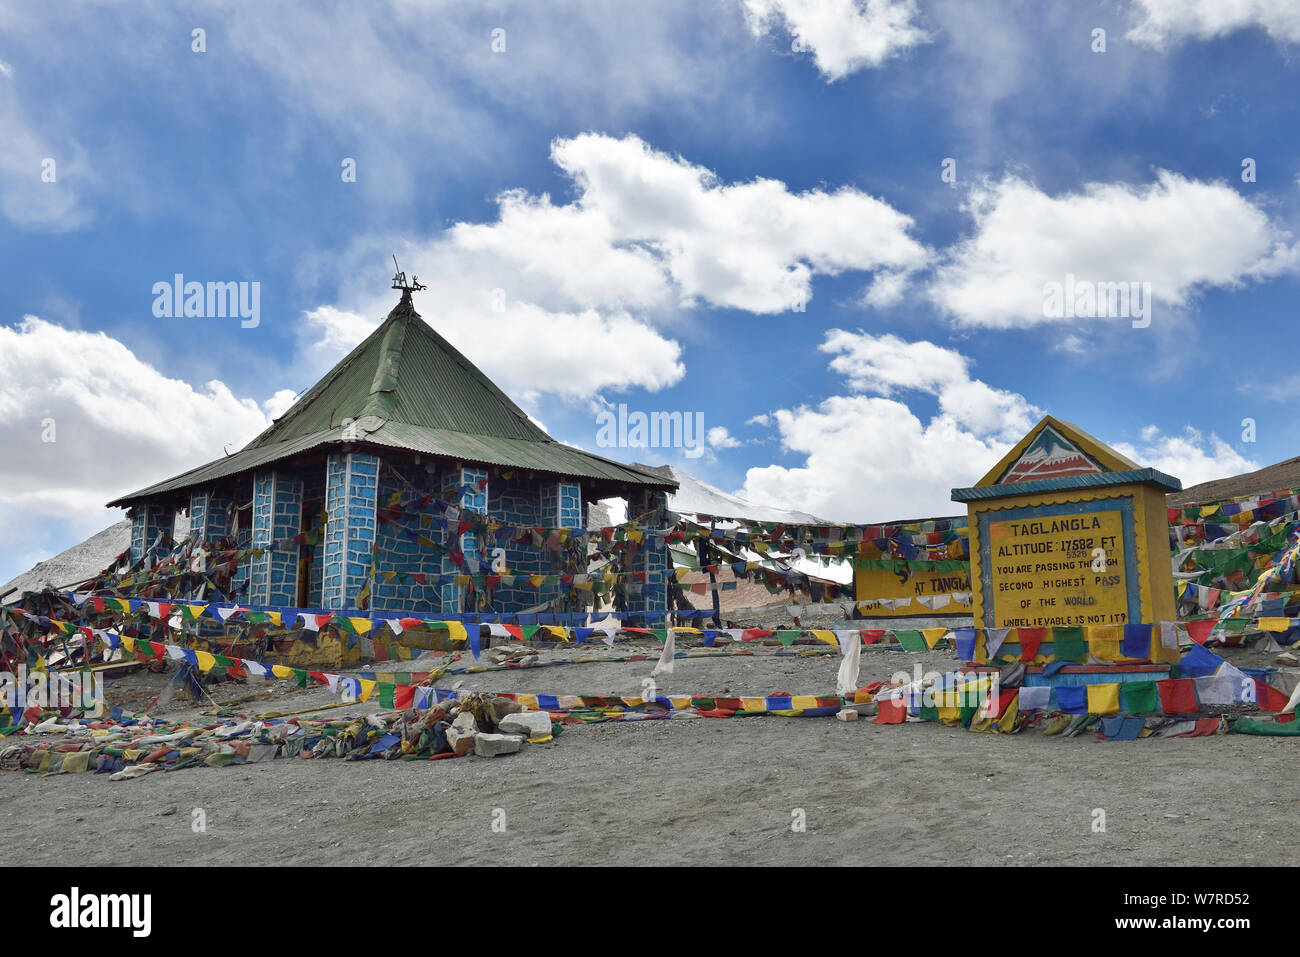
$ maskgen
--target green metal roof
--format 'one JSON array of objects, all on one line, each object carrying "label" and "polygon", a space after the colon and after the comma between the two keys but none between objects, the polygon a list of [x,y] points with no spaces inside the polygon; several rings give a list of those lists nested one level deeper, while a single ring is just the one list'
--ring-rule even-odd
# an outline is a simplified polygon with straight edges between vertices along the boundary
[{"label": "green metal roof", "polygon": [[280,417],[241,451],[110,502],[109,507],[121,506],[202,486],[325,446],[346,443],[392,447],[465,461],[589,479],[603,484],[651,486],[668,490],[678,487],[674,480],[555,442],[478,369],[420,318],[407,294],[382,324]]}]

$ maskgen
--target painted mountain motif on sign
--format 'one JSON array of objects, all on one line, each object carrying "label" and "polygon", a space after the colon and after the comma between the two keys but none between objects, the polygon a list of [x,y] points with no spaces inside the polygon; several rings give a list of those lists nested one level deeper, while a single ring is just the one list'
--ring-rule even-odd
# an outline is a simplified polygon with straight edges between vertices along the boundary
[{"label": "painted mountain motif on sign", "polygon": [[1092,459],[1050,427],[1045,427],[1016,462],[1000,480],[1000,484],[1100,473],[1102,469]]}]

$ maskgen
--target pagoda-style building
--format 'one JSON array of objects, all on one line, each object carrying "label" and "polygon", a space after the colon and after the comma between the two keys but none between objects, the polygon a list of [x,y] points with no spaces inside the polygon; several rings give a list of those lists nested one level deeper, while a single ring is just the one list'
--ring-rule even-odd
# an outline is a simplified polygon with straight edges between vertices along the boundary
[{"label": "pagoda-style building", "polygon": [[[127,507],[132,521],[131,559],[141,561],[156,542],[168,540],[178,510],[187,510],[191,538],[241,555],[231,588],[239,602],[262,606],[411,612],[416,617],[472,611],[517,612],[555,600],[565,592],[565,584],[534,587],[520,581],[522,576],[585,572],[586,555],[556,547],[571,536],[540,533],[524,543],[457,531],[472,522],[446,523],[448,514],[475,512],[507,525],[584,530],[588,503],[615,496],[627,499],[628,516],[662,528],[667,494],[677,488],[673,480],[556,442],[416,313],[405,278],[399,274],[402,298],[380,326],[242,450],[108,503],[110,507]],[[625,572],[644,573],[626,597],[629,612],[663,609],[668,550],[657,537],[655,547],[636,550]],[[502,566],[517,580],[467,597],[474,585],[445,583],[447,574],[478,575]]]}]

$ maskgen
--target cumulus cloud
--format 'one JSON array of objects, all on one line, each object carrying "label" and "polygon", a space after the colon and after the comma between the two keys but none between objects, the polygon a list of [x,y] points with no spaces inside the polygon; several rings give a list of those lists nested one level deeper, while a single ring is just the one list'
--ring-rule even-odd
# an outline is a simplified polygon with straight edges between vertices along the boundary
[{"label": "cumulus cloud", "polygon": [[783,28],[793,37],[792,48],[810,50],[819,71],[829,81],[836,81],[862,69],[879,67],[892,57],[928,41],[929,37],[915,22],[917,11],[915,0],[745,0],[744,5],[747,20],[755,37]]},{"label": "cumulus cloud", "polygon": [[1148,283],[1156,305],[1182,306],[1204,288],[1231,288],[1253,279],[1266,279],[1297,268],[1300,258],[1289,234],[1274,223],[1264,211],[1223,182],[1202,182],[1161,170],[1155,182],[1144,187],[1118,183],[1088,185],[1080,192],[1051,196],[1017,176],[973,188],[967,209],[974,219],[974,233],[949,249],[927,291],[937,306],[961,325],[1009,328],[1059,320],[1044,315],[1047,283],[1064,283],[1070,275],[1087,282]]},{"label": "cumulus cloud", "polygon": [[[950,489],[975,482],[1042,413],[1022,396],[995,388],[970,376],[971,361],[956,351],[926,341],[908,342],[895,336],[831,330],[820,348],[833,356],[829,364],[856,394],[829,397],[817,405],[778,410],[771,414],[785,451],[805,455],[804,463],[796,468],[777,465],[749,469],[741,495],[749,500],[793,504],[813,513],[848,521],[876,521],[960,513],[950,500]],[[924,422],[898,395],[909,392],[938,398],[938,412]]]},{"label": "cumulus cloud", "polygon": [[1115,449],[1144,467],[1153,467],[1179,479],[1185,488],[1201,483],[1257,470],[1261,467],[1257,462],[1242,455],[1214,433],[1207,436],[1193,426],[1186,426],[1181,434],[1165,435],[1157,426],[1149,425],[1141,430],[1142,444],[1114,443]]},{"label": "cumulus cloud", "polygon": [[718,426],[707,429],[706,435],[709,446],[715,449],[726,449],[739,447],[740,442],[731,435],[726,427]]},{"label": "cumulus cloud", "polygon": [[829,363],[831,369],[844,376],[850,388],[856,391],[891,396],[900,391],[913,390],[938,397],[941,412],[963,427],[982,435],[999,434],[1016,437],[1027,430],[1043,413],[1018,394],[995,388],[970,376],[970,360],[958,352],[926,341],[909,342],[891,334],[877,335],[834,329],[828,332],[820,350],[835,356]]},{"label": "cumulus cloud", "polygon": [[[6,453],[0,463],[0,520],[11,541],[21,541],[34,553],[54,551],[111,523],[121,514],[104,508],[105,501],[205,462],[223,447],[238,448],[268,425],[268,416],[254,399],[236,397],[222,381],[209,381],[198,388],[167,376],[139,358],[125,344],[104,334],[69,329],[34,316],[27,316],[15,326],[0,326],[0,414],[6,423]],[[25,568],[0,562],[0,581]],[[283,392],[267,402],[268,411],[284,401]],[[31,557],[9,555],[8,562]]]},{"label": "cumulus cloud", "polygon": [[1300,43],[1300,4],[1292,0],[1135,0],[1135,11],[1141,18],[1127,35],[1133,41],[1158,49],[1185,39],[1208,40],[1220,37],[1242,29],[1261,28],[1279,42]]},{"label": "cumulus cloud", "polygon": [[[657,329],[687,310],[708,305],[772,315],[809,301],[814,277],[851,271],[916,270],[929,260],[930,252],[909,235],[913,221],[884,202],[852,188],[794,193],[776,179],[726,184],[707,169],[654,149],[639,138],[585,134],[552,143],[552,159],[574,184],[574,199],[559,205],[549,197],[511,189],[497,196],[498,217],[487,223],[457,223],[429,239],[405,244],[402,258],[430,284],[416,299],[426,319],[508,390],[523,397],[544,393],[579,398],[603,389],[663,388],[684,375],[680,345]],[[334,303],[307,312],[307,324],[321,357],[335,358],[372,329],[391,301],[368,293],[346,308]],[[390,243],[377,241],[351,254],[376,257]]]},{"label": "cumulus cloud", "polygon": [[1006,443],[976,436],[947,415],[938,415],[924,423],[906,404],[895,400],[868,396],[831,396],[815,407],[802,406],[774,413],[783,449],[806,457],[801,467],[773,465],[749,469],[740,495],[748,500],[793,505],[834,520],[863,522],[957,514],[962,510],[950,501],[950,488],[972,484],[1006,452]]}]

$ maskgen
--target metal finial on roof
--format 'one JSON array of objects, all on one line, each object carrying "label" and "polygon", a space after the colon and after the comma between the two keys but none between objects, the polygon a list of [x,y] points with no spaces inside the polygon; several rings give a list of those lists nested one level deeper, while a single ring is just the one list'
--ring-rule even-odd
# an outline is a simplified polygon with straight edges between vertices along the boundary
[{"label": "metal finial on roof", "polygon": [[394,263],[397,270],[392,282],[392,288],[403,290],[403,300],[409,300],[411,292],[415,291],[424,290],[426,286],[418,282],[418,276],[412,275],[409,285],[404,272],[400,269],[394,253],[393,257]]}]

